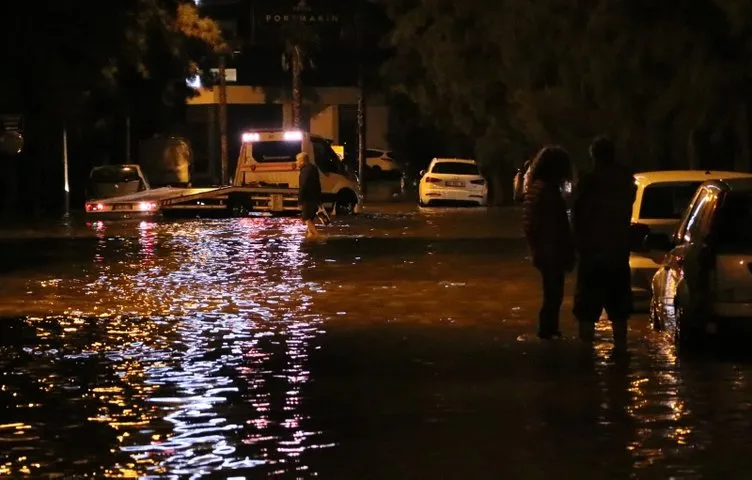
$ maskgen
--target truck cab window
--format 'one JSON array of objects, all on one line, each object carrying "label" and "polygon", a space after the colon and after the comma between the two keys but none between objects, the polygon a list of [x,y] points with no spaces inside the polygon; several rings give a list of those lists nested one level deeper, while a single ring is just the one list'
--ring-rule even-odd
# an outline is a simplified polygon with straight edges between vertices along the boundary
[{"label": "truck cab window", "polygon": [[321,171],[325,173],[339,173],[341,161],[337,155],[326,142],[320,140],[312,139],[313,150],[316,164]]}]

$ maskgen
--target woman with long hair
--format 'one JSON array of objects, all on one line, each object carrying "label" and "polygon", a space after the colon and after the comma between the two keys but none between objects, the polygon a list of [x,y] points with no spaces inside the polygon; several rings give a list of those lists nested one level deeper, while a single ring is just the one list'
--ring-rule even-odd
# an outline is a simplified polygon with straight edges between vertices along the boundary
[{"label": "woman with long hair", "polygon": [[533,265],[541,274],[543,299],[538,321],[538,336],[544,340],[562,336],[559,329],[559,317],[564,291],[565,275],[573,270],[575,262],[575,250],[567,210],[567,205],[562,193],[562,185],[572,177],[572,162],[570,156],[563,148],[556,146],[546,146],[539,151],[530,167],[530,183],[524,194],[523,207],[523,229],[530,251]]}]

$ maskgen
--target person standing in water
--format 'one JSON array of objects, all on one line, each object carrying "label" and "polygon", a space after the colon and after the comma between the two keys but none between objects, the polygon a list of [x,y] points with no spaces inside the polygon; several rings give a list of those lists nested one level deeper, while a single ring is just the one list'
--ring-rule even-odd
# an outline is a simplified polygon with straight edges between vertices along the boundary
[{"label": "person standing in water", "polygon": [[617,162],[614,141],[602,136],[595,139],[589,148],[594,170],[582,177],[577,187],[572,215],[575,239],[580,261],[578,270],[573,312],[579,323],[579,337],[587,343],[593,342],[595,326],[604,308],[612,324],[614,344],[619,350],[627,347],[627,323],[632,310],[631,273],[629,264],[631,219],[633,205],[637,191],[633,175],[629,168]]},{"label": "person standing in water", "polygon": [[321,190],[320,175],[318,169],[310,160],[309,154],[302,152],[296,156],[296,164],[299,171],[299,186],[298,199],[301,210],[302,219],[306,226],[306,240],[320,241],[324,238],[318,231],[315,225],[315,221],[321,200],[322,188]]},{"label": "person standing in water", "polygon": [[571,177],[572,168],[569,154],[561,147],[549,146],[543,148],[536,156],[530,168],[530,183],[523,195],[523,230],[530,249],[533,266],[540,272],[542,285],[542,305],[540,309],[537,336],[542,339],[562,337],[559,327],[560,313],[564,292],[565,275],[573,270],[575,262],[575,253],[566,204],[561,191],[562,184]]}]

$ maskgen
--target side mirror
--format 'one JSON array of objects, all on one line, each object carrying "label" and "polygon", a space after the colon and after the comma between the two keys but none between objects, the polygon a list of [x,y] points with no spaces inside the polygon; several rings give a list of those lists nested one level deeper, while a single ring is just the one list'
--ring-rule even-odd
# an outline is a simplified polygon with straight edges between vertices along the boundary
[{"label": "side mirror", "polygon": [[671,251],[675,247],[671,239],[668,235],[655,233],[651,233],[646,236],[643,243],[644,249],[647,251],[651,251],[655,250],[663,252],[667,252]]},{"label": "side mirror", "polygon": [[425,175],[426,171],[425,170],[421,170],[419,173],[419,177],[421,177],[421,178]]}]

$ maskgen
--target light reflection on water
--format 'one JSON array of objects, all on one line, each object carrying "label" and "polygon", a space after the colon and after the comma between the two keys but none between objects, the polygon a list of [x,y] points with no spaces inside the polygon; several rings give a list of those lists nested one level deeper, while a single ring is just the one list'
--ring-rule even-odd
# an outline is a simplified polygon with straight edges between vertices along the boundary
[{"label": "light reflection on water", "polygon": [[[509,221],[485,208],[473,216],[465,211],[410,213],[336,220],[327,246],[302,247],[303,226],[293,218],[90,225],[83,240],[60,242],[59,261],[3,278],[0,311],[28,312],[29,318],[2,320],[0,327],[0,443],[0,476],[58,473],[66,476],[192,478],[212,475],[237,478],[536,478],[698,478],[709,474],[715,456],[744,471],[752,406],[748,365],[680,362],[667,339],[646,333],[647,319],[636,317],[631,324],[629,358],[612,352],[608,322],[600,323],[595,351],[583,351],[571,337],[555,344],[537,342],[533,333],[538,304],[538,280]],[[564,333],[573,334],[570,298],[562,311]]]},{"label": "light reflection on water", "polygon": [[[86,423],[115,437],[118,448],[109,450],[106,462],[101,452],[86,461],[106,475],[170,475],[192,479],[216,471],[240,472],[262,468],[270,475],[305,471],[309,468],[300,458],[304,449],[331,447],[307,426],[304,390],[309,379],[307,360],[312,341],[321,333],[321,317],[311,311],[311,294],[321,290],[315,282],[305,282],[301,271],[307,264],[309,255],[300,248],[301,224],[291,219],[249,219],[233,223],[232,227],[212,231],[198,221],[166,226],[142,221],[133,237],[111,235],[103,222],[92,225],[97,241],[90,264],[83,274],[59,282],[56,298],[79,300],[61,318],[28,320],[35,338],[16,361],[43,385],[45,407],[58,396],[75,390],[86,407]],[[0,474],[38,469],[66,472],[73,468],[64,458],[46,459],[42,448],[0,466]],[[48,437],[34,425],[21,421],[13,428],[15,450],[22,450],[22,436],[32,441]],[[44,377],[39,371],[54,371],[56,361],[85,372],[88,362],[95,370],[70,378],[57,374]],[[28,396],[25,386],[16,385],[14,395]],[[48,452],[60,452],[60,445],[48,445]],[[3,382],[3,390],[14,389],[13,382]],[[86,441],[76,433],[69,441]],[[8,355],[1,360],[7,375]],[[20,408],[15,414],[28,419]],[[85,447],[79,458],[88,456]]]},{"label": "light reflection on water", "polygon": [[631,425],[632,439],[626,443],[625,447],[632,457],[633,471],[632,478],[643,478],[658,474],[665,477],[686,479],[703,477],[699,470],[682,464],[682,459],[696,454],[707,447],[705,439],[695,433],[693,424],[696,420],[689,417],[691,413],[683,400],[687,389],[683,381],[675,347],[667,340],[644,344],[652,364],[646,364],[614,350],[611,341],[612,335],[610,323],[603,318],[598,327],[598,333],[604,341],[597,344],[595,350],[596,368],[602,390],[609,400],[601,405],[602,410],[599,420],[604,425]]}]

